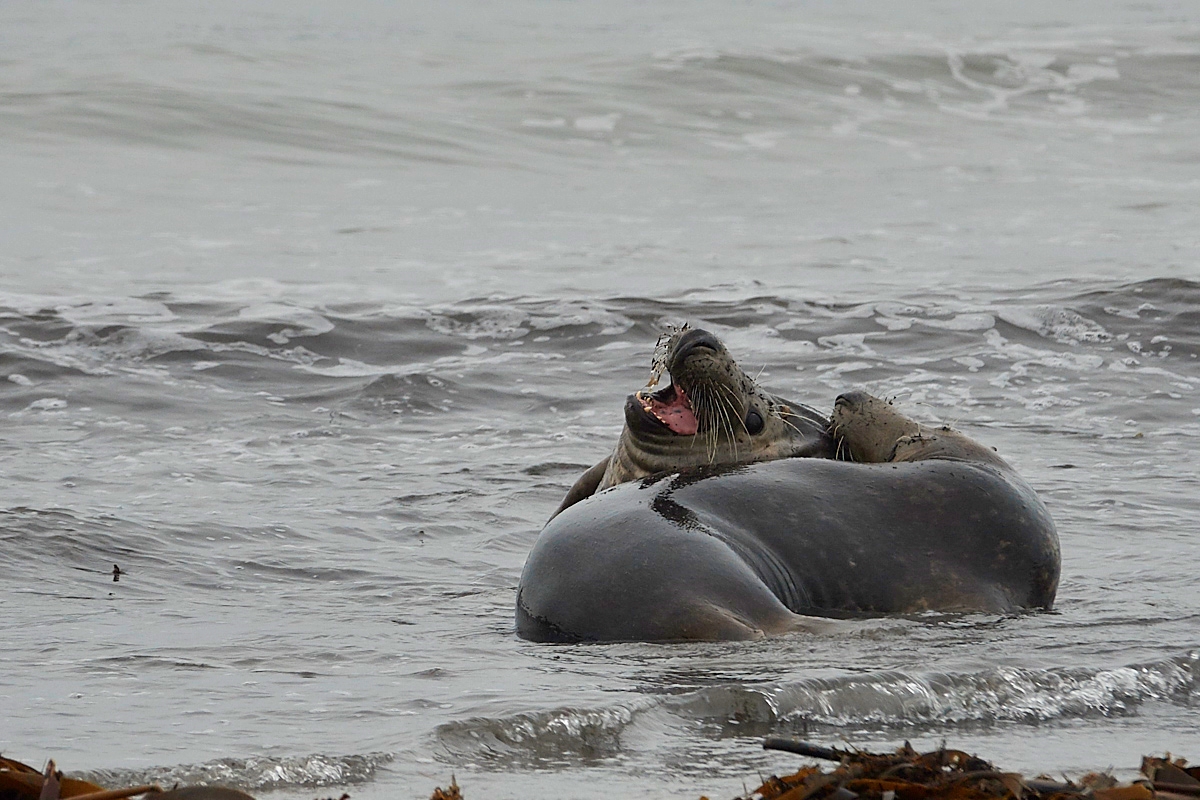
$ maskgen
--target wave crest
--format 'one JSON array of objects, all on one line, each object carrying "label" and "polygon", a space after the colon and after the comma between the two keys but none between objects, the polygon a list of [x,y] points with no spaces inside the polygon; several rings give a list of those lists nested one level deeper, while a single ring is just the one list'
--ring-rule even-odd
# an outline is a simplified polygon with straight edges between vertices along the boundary
[{"label": "wave crest", "polygon": [[157,784],[162,786],[183,785],[221,785],[247,790],[275,790],[290,787],[317,787],[359,784],[372,780],[378,767],[393,760],[393,755],[382,753],[336,756],[321,754],[279,758],[269,757],[225,758],[199,764],[137,770],[99,770],[80,773],[76,776],[102,785],[115,786]]},{"label": "wave crest", "polygon": [[661,725],[663,717],[677,724],[700,723],[734,735],[768,731],[777,726],[827,727],[839,730],[858,728],[938,729],[992,722],[1033,723],[1100,716],[1113,717],[1131,714],[1145,701],[1160,701],[1189,706],[1197,692],[1196,672],[1200,651],[1159,662],[1108,669],[1037,669],[1003,667],[967,674],[886,672],[830,678],[815,678],[754,687],[730,684],[600,709],[565,708],[500,718],[477,718],[441,725],[435,733],[447,761],[545,767],[621,756],[624,741],[639,727]]}]

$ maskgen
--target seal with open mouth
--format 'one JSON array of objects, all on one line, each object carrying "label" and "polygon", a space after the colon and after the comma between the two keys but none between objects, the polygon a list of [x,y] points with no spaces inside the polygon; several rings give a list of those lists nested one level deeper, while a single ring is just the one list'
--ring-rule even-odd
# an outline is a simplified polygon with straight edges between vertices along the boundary
[{"label": "seal with open mouth", "polygon": [[625,482],[656,474],[702,467],[750,463],[797,457],[834,457],[836,446],[828,431],[829,420],[815,410],[764,392],[736,363],[722,343],[709,331],[684,327],[666,340],[652,383],[663,368],[671,374],[671,384],[657,391],[641,390],[626,398],[625,425],[614,452],[584,473],[567,494],[555,515],[594,493]]},{"label": "seal with open mouth", "polygon": [[858,461],[814,458],[783,458],[763,462],[702,467],[625,482],[568,506],[545,526],[527,559],[517,591],[516,622],[518,635],[538,642],[745,639],[790,632],[820,630],[835,624],[826,618],[929,611],[1006,613],[1052,607],[1060,570],[1059,544],[1053,521],[1036,493],[991,449],[954,430],[920,425],[884,401],[858,391],[837,398],[830,429],[841,451]]}]

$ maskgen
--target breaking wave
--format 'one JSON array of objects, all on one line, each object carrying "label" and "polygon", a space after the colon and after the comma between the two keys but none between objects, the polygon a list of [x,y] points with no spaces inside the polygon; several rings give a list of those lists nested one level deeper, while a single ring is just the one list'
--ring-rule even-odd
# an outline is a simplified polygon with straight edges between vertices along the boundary
[{"label": "breaking wave", "polygon": [[435,731],[442,756],[446,761],[499,765],[548,766],[616,757],[623,752],[623,742],[641,726],[652,728],[693,723],[717,727],[726,735],[764,734],[778,727],[842,731],[858,729],[899,729],[905,736],[932,726],[940,731],[983,723],[1040,723],[1096,717],[1119,717],[1132,714],[1146,701],[1159,701],[1187,706],[1196,700],[1200,650],[1160,662],[1107,669],[1035,669],[1003,667],[967,674],[886,672],[833,678],[807,679],[755,686],[722,685],[677,695],[639,699],[631,703],[600,709],[563,708],[502,718],[476,718],[444,724]]},{"label": "breaking wave", "polygon": [[393,760],[390,754],[374,753],[363,755],[334,756],[321,754],[281,758],[257,757],[243,759],[225,758],[200,764],[133,770],[99,770],[80,773],[75,776],[105,786],[122,786],[156,784],[166,788],[176,785],[222,785],[250,791],[275,790],[291,787],[317,787],[359,784],[372,780],[378,767]]}]

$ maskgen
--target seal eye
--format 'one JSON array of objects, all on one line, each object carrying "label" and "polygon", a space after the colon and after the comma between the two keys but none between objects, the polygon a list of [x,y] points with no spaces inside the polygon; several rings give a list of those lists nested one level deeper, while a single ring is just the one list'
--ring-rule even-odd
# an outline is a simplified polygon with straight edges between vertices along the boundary
[{"label": "seal eye", "polygon": [[751,435],[755,435],[761,432],[764,427],[764,421],[758,410],[752,409],[748,412],[745,422],[747,432]]}]

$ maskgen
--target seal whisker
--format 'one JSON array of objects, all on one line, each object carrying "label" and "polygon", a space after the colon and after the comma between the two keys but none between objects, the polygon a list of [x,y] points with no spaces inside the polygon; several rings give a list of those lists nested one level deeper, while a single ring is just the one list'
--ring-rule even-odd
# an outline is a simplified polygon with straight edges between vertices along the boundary
[{"label": "seal whisker", "polygon": [[705,395],[710,416],[709,441],[710,448],[708,454],[710,464],[715,463],[719,447],[718,447],[721,436],[728,428],[725,412],[719,392],[713,390],[713,384],[705,384]]},{"label": "seal whisker", "polygon": [[801,436],[805,435],[804,431],[799,426],[792,422],[784,415],[779,415],[778,418],[782,423],[792,429],[797,434]]},{"label": "seal whisker", "polygon": [[709,464],[716,460],[717,445],[719,417],[714,413],[713,400],[709,387],[705,384],[696,384],[691,390],[693,410],[697,417],[697,435],[703,427],[704,434],[705,454]]},{"label": "seal whisker", "polygon": [[737,416],[746,434],[750,435],[743,415],[739,414],[735,404],[737,398],[732,389],[727,386],[720,386],[723,393],[723,400],[727,403],[729,411],[735,416]]},{"label": "seal whisker", "polygon": [[703,390],[698,387],[693,387],[688,395],[692,408],[693,415],[695,416],[697,422],[696,429],[692,435],[689,447],[695,447],[697,440],[701,435],[704,421],[704,405],[705,401]]},{"label": "seal whisker", "polygon": [[847,442],[845,437],[842,432],[842,425],[836,422],[831,420],[829,434],[835,443],[835,448],[834,459],[854,462],[855,460]]},{"label": "seal whisker", "polygon": [[748,438],[750,434],[743,414],[741,414],[735,404],[738,398],[729,387],[722,385],[720,387],[723,392],[722,400],[729,413],[726,417],[728,431],[735,460],[738,456],[737,436],[733,429],[732,423],[729,417],[736,416]]},{"label": "seal whisker", "polygon": [[718,384],[717,388],[722,390],[715,395],[717,402],[717,406],[720,412],[722,424],[722,429],[727,432],[735,460],[738,456],[737,438],[733,428],[731,417],[731,412],[736,415],[736,411],[730,399],[724,394],[729,391],[728,387]]},{"label": "seal whisker", "polygon": [[717,450],[718,428],[719,418],[715,413],[711,395],[706,388],[704,393],[705,403],[706,427],[705,434],[706,454],[708,463],[712,463],[715,459]]},{"label": "seal whisker", "polygon": [[[731,443],[733,448],[735,460],[738,455],[737,435],[733,429],[732,417],[736,417],[748,437],[750,434],[745,422],[744,415],[740,414],[734,403],[736,398],[732,396],[724,396],[724,403],[728,412],[726,416],[727,426]],[[727,395],[731,391],[726,387],[722,387],[726,392]]]},{"label": "seal whisker", "polygon": [[[725,400],[720,391],[709,392],[709,400],[712,404],[714,425],[713,430],[713,449],[708,458],[710,465],[716,461],[716,452],[718,452],[718,442],[722,433],[727,434],[733,451],[733,458],[738,459],[738,446],[737,439],[733,437],[733,429],[725,405]],[[716,389],[725,389],[720,384],[716,384]],[[711,384],[708,389],[713,389]]]},{"label": "seal whisker", "polygon": [[724,423],[724,427],[728,434],[729,441],[733,451],[733,456],[736,461],[739,457],[736,433],[734,431],[728,407],[722,402],[722,415]]}]

